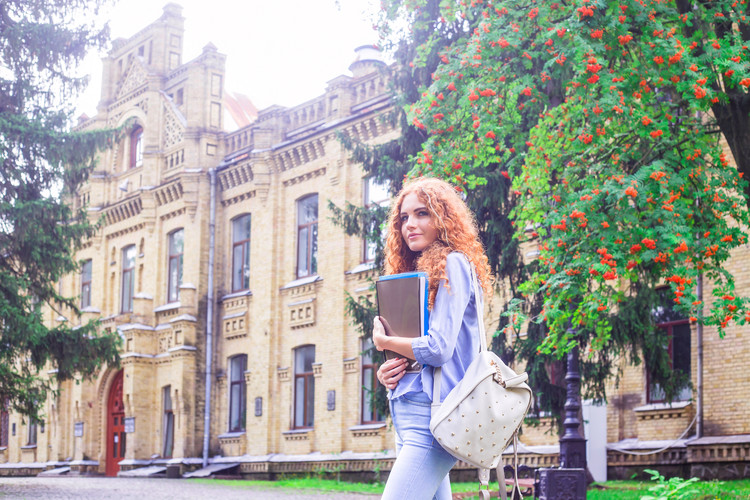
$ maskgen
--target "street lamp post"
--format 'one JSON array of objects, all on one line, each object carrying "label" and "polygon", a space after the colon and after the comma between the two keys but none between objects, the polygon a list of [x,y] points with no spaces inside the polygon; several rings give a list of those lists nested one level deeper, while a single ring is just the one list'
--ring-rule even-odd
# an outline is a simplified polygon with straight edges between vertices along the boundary
[{"label": "street lamp post", "polygon": [[567,355],[566,385],[567,395],[565,406],[564,434],[560,439],[560,468],[538,469],[539,481],[537,486],[540,500],[586,500],[586,441],[579,432],[580,423],[579,412],[581,408],[580,389],[580,377],[578,360],[579,350],[576,346]]},{"label": "street lamp post", "polygon": [[578,468],[585,469],[587,465],[586,460],[586,441],[581,435],[579,430],[581,422],[579,416],[581,408],[580,391],[580,378],[578,357],[580,348],[576,347],[567,353],[567,369],[565,378],[566,382],[567,396],[565,406],[564,434],[560,439],[560,464],[562,468]]}]

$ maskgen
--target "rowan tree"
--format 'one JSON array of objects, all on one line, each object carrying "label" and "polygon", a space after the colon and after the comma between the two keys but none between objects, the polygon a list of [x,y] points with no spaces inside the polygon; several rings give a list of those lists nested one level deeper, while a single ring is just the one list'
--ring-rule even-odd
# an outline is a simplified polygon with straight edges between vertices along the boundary
[{"label": "rowan tree", "polygon": [[[80,269],[74,255],[81,243],[94,234],[97,226],[89,220],[84,206],[75,209],[65,200],[85,181],[96,162],[97,152],[115,140],[114,131],[72,132],[70,127],[72,108],[70,104],[86,84],[86,79],[76,76],[76,67],[90,49],[103,47],[108,41],[108,29],[83,22],[102,5],[99,1],[75,0],[8,0],[0,3],[0,225],[0,402],[32,418],[39,418],[39,405],[44,401],[49,390],[56,390],[58,382],[78,376],[91,376],[104,363],[117,364],[119,339],[116,333],[101,333],[93,321],[75,328],[69,321],[50,326],[43,322],[44,307],[69,314],[70,320],[79,314],[77,298],[61,296],[56,285],[61,278]],[[53,378],[40,375],[41,371],[54,373]]]},{"label": "rowan tree", "polygon": [[[592,356],[622,353],[633,345],[644,351],[648,367],[668,371],[664,349],[653,349],[666,341],[645,312],[653,306],[658,287],[668,284],[673,305],[693,321],[716,326],[721,334],[730,322],[748,322],[747,300],[735,294],[733,276],[723,268],[732,251],[747,240],[743,229],[748,219],[748,184],[743,178],[750,170],[747,142],[749,137],[750,85],[748,4],[744,1],[693,2],[648,0],[548,2],[529,0],[520,2],[443,2],[443,19],[462,19],[464,8],[482,9],[482,19],[466,41],[445,46],[431,84],[411,110],[412,123],[431,136],[418,156],[415,174],[437,175],[453,181],[459,190],[471,190],[486,183],[487,166],[502,165],[506,183],[512,187],[511,199],[517,238],[538,243],[539,269],[522,289],[529,297],[539,293],[545,306],[538,317],[549,328],[537,351],[562,354],[577,344],[593,349]],[[710,301],[695,295],[698,278],[704,278]],[[673,379],[664,385],[668,398],[684,382]],[[410,7],[419,8],[423,2],[414,0]],[[732,154],[725,153],[724,140]]]}]

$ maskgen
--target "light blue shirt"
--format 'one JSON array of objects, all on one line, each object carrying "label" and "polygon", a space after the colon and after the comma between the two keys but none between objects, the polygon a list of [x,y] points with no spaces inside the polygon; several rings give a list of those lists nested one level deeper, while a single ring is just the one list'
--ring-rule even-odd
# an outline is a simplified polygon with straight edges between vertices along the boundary
[{"label": "light blue shirt", "polygon": [[412,345],[416,360],[424,366],[420,373],[407,373],[399,382],[396,388],[390,391],[389,398],[393,399],[411,392],[425,392],[432,401],[433,383],[433,367],[442,366],[441,401],[462,378],[468,367],[477,355],[480,348],[479,330],[477,322],[476,301],[473,292],[470,264],[463,254],[453,251],[447,258],[445,271],[448,279],[448,287],[445,286],[445,280],[441,280],[429,320],[429,334],[413,340]]}]

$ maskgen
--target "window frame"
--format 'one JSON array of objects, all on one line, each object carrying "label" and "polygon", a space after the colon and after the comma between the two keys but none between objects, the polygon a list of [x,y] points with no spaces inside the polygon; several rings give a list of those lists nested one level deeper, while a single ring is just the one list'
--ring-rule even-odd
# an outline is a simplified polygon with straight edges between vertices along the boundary
[{"label": "window frame", "polygon": [[[362,340],[361,363],[360,411],[360,423],[363,425],[384,423],[385,420],[373,403],[371,394],[376,391],[380,383],[377,377],[377,371],[378,365],[372,355],[373,344],[371,340],[364,338]],[[369,406],[369,413],[370,419],[365,419],[366,402],[369,398],[370,403]],[[370,387],[367,386],[368,378],[366,374],[366,370],[370,370],[370,375],[369,379]]]},{"label": "window frame", "polygon": [[[296,270],[295,274],[298,279],[317,275],[317,253],[318,248],[317,241],[319,226],[319,200],[318,193],[312,193],[298,199],[296,203],[297,231],[297,241]],[[315,221],[302,222],[300,216],[301,209],[305,203],[313,199],[315,200]],[[306,230],[307,232],[305,247],[305,256],[307,269],[303,271],[300,267],[301,257],[302,232]]]},{"label": "window frame", "polygon": [[92,259],[87,259],[83,264],[81,268],[81,299],[80,304],[81,310],[91,306],[91,294],[92,272],[93,265],[92,264]]},{"label": "window frame", "polygon": [[[120,309],[120,314],[133,313],[133,300],[135,293],[135,273],[136,245],[132,244],[122,248],[121,253],[122,262],[121,266]],[[127,256],[129,250],[132,250],[133,254],[132,259],[132,267],[125,267],[129,260]],[[129,286],[130,292],[128,297],[125,296],[126,275]]]},{"label": "window frame", "polygon": [[38,442],[38,424],[36,420],[30,419],[27,426],[27,442],[26,446],[37,446]]},{"label": "window frame", "polygon": [[[247,367],[247,354],[239,354],[229,358],[228,362],[229,382],[229,399],[228,432],[240,432],[246,430],[246,386],[244,373]],[[233,426],[234,405],[239,403],[238,418],[237,426]],[[235,403],[234,396],[234,390],[235,386],[239,386],[239,401]],[[238,371],[238,378],[234,379],[235,372],[234,367],[234,362],[240,362],[240,368]]]},{"label": "window frame", "polygon": [[139,125],[136,125],[130,135],[130,140],[129,169],[140,167],[143,165],[143,127]]},{"label": "window frame", "polygon": [[[175,303],[179,301],[179,289],[183,280],[184,237],[184,228],[179,228],[168,233],[167,244],[167,303]],[[181,249],[179,253],[172,253],[175,237],[178,233],[182,233]],[[173,262],[176,262],[178,278],[176,283],[173,282],[173,274],[172,270]]]},{"label": "window frame", "polygon": [[[655,327],[662,329],[666,329],[668,341],[667,349],[669,354],[669,360],[670,368],[674,368],[674,328],[680,326],[688,326],[688,337],[690,341],[689,351],[692,357],[692,330],[690,326],[689,318],[685,318],[659,323]],[[658,404],[667,402],[665,397],[655,397],[653,393],[656,392],[657,384],[651,383],[651,374],[647,372],[646,383],[646,400],[647,404]],[[682,393],[678,393],[673,401],[687,401],[691,397],[682,397]],[[687,374],[690,378],[692,375],[692,366],[691,371]],[[692,358],[687,361],[692,365]],[[681,389],[683,392],[686,388]]]},{"label": "window frame", "polygon": [[9,446],[10,429],[9,412],[7,406],[7,400],[0,406],[0,448]]},{"label": "window frame", "polygon": [[[250,268],[250,248],[252,225],[251,213],[249,213],[239,215],[231,220],[232,230],[231,263],[232,261],[231,282],[232,292],[236,292],[249,290]],[[242,254],[241,258],[242,264],[242,282],[238,287],[235,279],[237,275],[235,267],[235,253],[237,247],[241,247]],[[237,223],[248,217],[248,225],[247,238],[238,240],[235,230]]]},{"label": "window frame", "polygon": [[[296,430],[312,429],[314,426],[314,388],[314,371],[312,366],[315,362],[315,345],[308,344],[293,349],[294,370],[293,397],[292,428]],[[302,371],[305,367],[299,367],[297,361],[297,353],[304,349],[312,349],[312,361],[309,371]],[[297,420],[298,404],[302,404],[302,420],[301,425]],[[301,396],[298,392],[297,387],[299,378],[303,380],[303,388]],[[308,415],[308,408],[312,408],[312,415]]]},{"label": "window frame", "polygon": [[162,387],[162,407],[163,411],[162,426],[162,458],[172,458],[174,447],[174,412],[172,407],[171,384]]}]

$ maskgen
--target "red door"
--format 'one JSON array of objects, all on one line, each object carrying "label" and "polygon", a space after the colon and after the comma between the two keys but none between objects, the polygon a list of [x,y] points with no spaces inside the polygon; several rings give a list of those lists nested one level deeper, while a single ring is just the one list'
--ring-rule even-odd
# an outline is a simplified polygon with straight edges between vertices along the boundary
[{"label": "red door", "polygon": [[115,377],[110,390],[107,408],[107,430],[106,437],[107,441],[106,476],[116,476],[119,471],[119,462],[123,459],[126,449],[126,435],[124,429],[123,378],[123,371],[121,370]]}]

